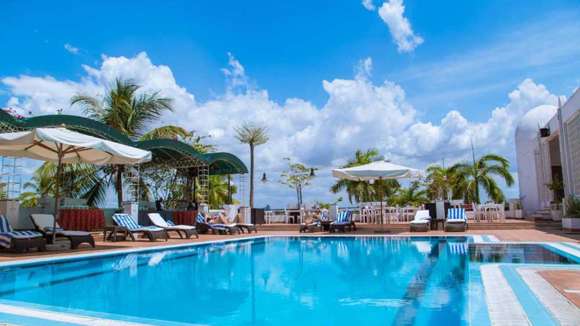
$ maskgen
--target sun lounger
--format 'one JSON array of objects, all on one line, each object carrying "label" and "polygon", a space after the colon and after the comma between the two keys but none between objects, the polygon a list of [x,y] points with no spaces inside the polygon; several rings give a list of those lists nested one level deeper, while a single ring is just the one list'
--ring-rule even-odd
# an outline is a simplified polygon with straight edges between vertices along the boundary
[{"label": "sun lounger", "polygon": [[349,211],[341,211],[338,215],[336,220],[330,224],[329,232],[342,231],[340,232],[351,231],[356,230],[356,226],[352,220],[352,213]]},{"label": "sun lounger", "polygon": [[211,231],[215,234],[229,234],[240,233],[240,228],[234,225],[208,223],[205,218],[201,213],[196,216],[196,226],[197,230],[201,233],[206,233]]},{"label": "sun lounger", "polygon": [[[45,237],[50,244],[54,233],[58,237],[63,237],[68,239],[71,243],[71,248],[76,249],[80,244],[85,243],[90,244],[94,249],[95,245],[95,241],[90,232],[65,230],[61,228],[59,224],[54,222],[54,216],[51,214],[31,214],[30,216],[33,224],[37,230],[45,235]],[[57,226],[53,230],[53,225]]]},{"label": "sun lounger", "polygon": [[33,248],[37,248],[40,252],[45,250],[46,241],[43,234],[39,232],[27,230],[14,230],[5,216],[0,215],[0,248],[16,251],[27,251]]},{"label": "sun lounger", "polygon": [[448,211],[447,218],[445,224],[445,232],[464,232],[467,228],[467,219],[464,208],[449,208]]},{"label": "sun lounger", "polygon": [[415,215],[413,220],[410,223],[410,231],[413,232],[427,232],[429,229],[430,222],[430,218],[429,211],[427,210],[418,210]]},{"label": "sun lounger", "polygon": [[154,241],[158,239],[163,239],[168,240],[168,235],[166,231],[162,228],[155,226],[142,226],[137,223],[130,215],[126,214],[114,214],[112,218],[115,224],[128,234],[133,241],[135,241],[134,234],[142,234],[146,236],[150,241]]},{"label": "sun lounger", "polygon": [[173,231],[177,232],[180,238],[185,238],[187,239],[194,235],[199,239],[195,226],[187,225],[176,225],[170,221],[166,221],[160,214],[156,213],[149,213],[148,216],[153,225],[160,228],[164,229],[167,231]]}]

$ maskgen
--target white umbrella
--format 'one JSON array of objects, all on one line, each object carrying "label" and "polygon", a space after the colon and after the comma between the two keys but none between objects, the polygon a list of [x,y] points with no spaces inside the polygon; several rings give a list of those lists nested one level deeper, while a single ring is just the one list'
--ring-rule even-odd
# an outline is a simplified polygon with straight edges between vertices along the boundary
[{"label": "white umbrella", "polygon": [[[376,180],[396,179],[413,178],[417,178],[421,176],[421,171],[416,169],[391,163],[390,161],[381,160],[362,165],[347,168],[333,169],[332,173],[334,177],[355,181],[365,181],[372,183]],[[383,219],[383,208],[382,193],[381,196],[381,208],[380,206],[381,214],[381,224]]]},{"label": "white umbrella", "polygon": [[5,133],[0,133],[0,156],[26,157],[39,160],[57,162],[57,173],[55,201],[55,225],[58,218],[59,204],[60,178],[63,163],[78,163],[82,162],[99,165],[108,164],[134,164],[151,161],[151,152],[114,142],[83,134],[63,128],[36,128],[28,131]]}]

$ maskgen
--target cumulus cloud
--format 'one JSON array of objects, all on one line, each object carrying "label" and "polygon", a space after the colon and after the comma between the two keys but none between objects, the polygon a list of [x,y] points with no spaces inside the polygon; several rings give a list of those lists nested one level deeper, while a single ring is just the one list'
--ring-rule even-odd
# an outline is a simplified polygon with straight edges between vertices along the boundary
[{"label": "cumulus cloud", "polygon": [[399,52],[412,52],[418,46],[424,42],[423,38],[420,36],[415,34],[408,19],[404,15],[405,8],[402,0],[389,0],[388,2],[384,2],[378,11],[380,17],[388,27],[392,37],[397,46]]},{"label": "cumulus cloud", "polygon": [[64,49],[70,53],[75,55],[79,53],[79,48],[75,47],[68,43],[65,43],[64,45]]},{"label": "cumulus cloud", "polygon": [[362,0],[362,4],[364,8],[370,11],[374,11],[376,8],[373,2],[373,0]]},{"label": "cumulus cloud", "polygon": [[210,135],[209,140],[221,150],[231,152],[249,162],[248,147],[239,143],[234,139],[235,128],[246,120],[268,126],[271,141],[257,148],[257,175],[266,172],[274,183],[257,185],[256,199],[258,203],[282,206],[293,201],[294,192],[276,182],[277,177],[285,167],[284,156],[321,168],[313,185],[307,189],[306,195],[313,199],[328,200],[336,198],[327,191],[333,181],[329,169],[348,160],[356,149],[376,148],[387,157],[401,163],[421,168],[444,157],[448,160],[468,157],[471,141],[475,144],[479,152],[494,152],[513,156],[513,134],[520,116],[528,110],[540,104],[555,104],[556,98],[544,86],[527,79],[508,95],[507,103],[494,109],[488,119],[482,122],[469,121],[458,111],[451,111],[440,121],[421,121],[415,108],[407,102],[405,92],[400,86],[388,80],[378,84],[371,82],[372,61],[369,57],[358,63],[353,79],[335,79],[322,81],[322,87],[329,99],[320,108],[306,99],[290,98],[280,102],[271,99],[267,90],[248,86],[248,76],[245,68],[233,55],[229,55],[227,67],[222,70],[227,81],[226,90],[222,95],[205,101],[197,101],[194,95],[177,83],[169,66],[153,64],[145,52],[131,58],[103,56],[100,67],[84,66],[85,75],[78,81],[58,80],[50,76],[38,77],[23,75],[0,80],[10,93],[8,105],[23,111],[38,114],[52,113],[62,107],[65,113],[79,114],[78,109],[68,105],[70,97],[79,93],[99,96],[104,94],[116,78],[130,78],[142,85],[144,91],[160,91],[162,95],[174,99],[175,112],[165,114],[156,124],[172,123]]}]

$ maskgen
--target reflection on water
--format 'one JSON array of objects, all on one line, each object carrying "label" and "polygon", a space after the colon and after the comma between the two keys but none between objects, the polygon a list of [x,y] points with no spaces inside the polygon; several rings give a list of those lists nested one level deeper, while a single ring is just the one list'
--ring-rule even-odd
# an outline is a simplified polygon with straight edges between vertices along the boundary
[{"label": "reflection on water", "polygon": [[543,260],[566,262],[563,258],[536,246],[469,245],[466,238],[440,239],[434,238],[350,237],[273,238],[196,246],[173,250],[140,253],[16,268],[4,268],[0,274],[0,298],[88,311],[128,315],[141,318],[208,324],[286,324],[290,321],[306,325],[333,325],[358,323],[371,324],[463,324],[466,320],[467,293],[470,280],[468,264],[472,261],[482,262],[501,261],[519,262]]},{"label": "reflection on water", "polygon": [[470,252],[471,260],[475,262],[492,263],[497,263],[501,262],[506,263],[526,263],[549,264],[574,264],[576,262],[569,258],[560,255],[548,249],[542,245],[524,244],[504,244],[494,243],[492,244],[480,244],[472,245],[473,247]]}]

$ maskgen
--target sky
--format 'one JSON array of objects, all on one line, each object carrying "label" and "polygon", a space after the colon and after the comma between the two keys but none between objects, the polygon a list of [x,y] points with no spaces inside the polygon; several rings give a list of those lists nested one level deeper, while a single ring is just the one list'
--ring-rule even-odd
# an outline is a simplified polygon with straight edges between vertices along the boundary
[{"label": "sky", "polygon": [[[267,126],[271,141],[257,148],[256,175],[267,173],[269,182],[256,185],[256,206],[283,207],[296,201],[295,192],[277,181],[286,164],[285,157],[319,169],[312,185],[305,189],[304,201],[335,201],[340,195],[330,194],[331,169],[345,163],[359,149],[377,148],[387,160],[421,169],[435,162],[449,164],[470,158],[472,143],[477,154],[496,153],[509,157],[516,178],[514,133],[521,116],[538,105],[557,103],[558,96],[564,98],[580,86],[580,2],[563,0],[463,1],[370,0],[218,1],[125,1],[28,1],[4,0],[0,16],[4,28],[0,29],[0,107],[10,107],[28,116],[53,113],[84,114],[78,107],[70,107],[70,97],[77,94],[103,96],[115,78],[134,79],[145,93],[156,91],[174,99],[174,110],[151,125],[176,124],[206,136],[220,151],[230,151],[249,163],[248,149],[234,138],[235,127],[247,121]],[[509,198],[518,198],[517,185],[503,188]]]}]

